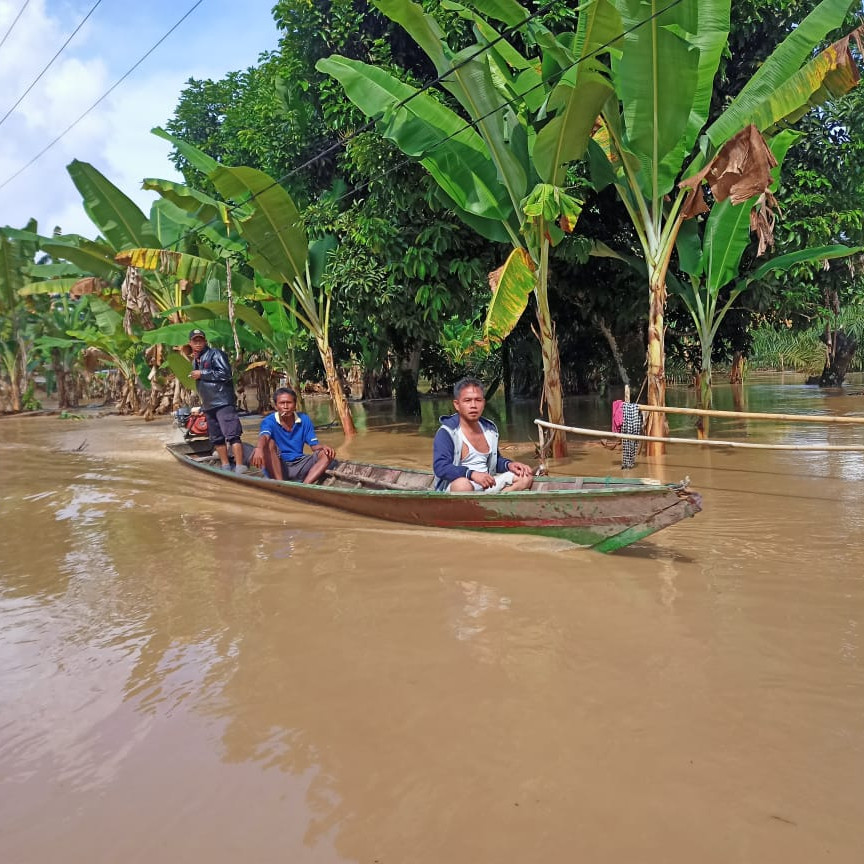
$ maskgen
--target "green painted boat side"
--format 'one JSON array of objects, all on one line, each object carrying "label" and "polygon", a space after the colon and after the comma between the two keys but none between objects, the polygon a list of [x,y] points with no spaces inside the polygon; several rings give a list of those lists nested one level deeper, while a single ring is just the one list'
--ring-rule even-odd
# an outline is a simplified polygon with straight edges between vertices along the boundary
[{"label": "green painted boat side", "polygon": [[[701,511],[701,496],[681,486],[646,480],[619,478],[538,477],[533,490],[501,494],[443,494],[429,489],[433,477],[429,472],[349,462],[339,463],[341,485],[314,485],[274,480],[250,474],[238,475],[198,460],[210,448],[189,442],[168,445],[169,452],[182,463],[218,477],[299,500],[393,522],[433,527],[520,533],[564,539],[576,545],[610,553]],[[341,479],[344,470],[362,482],[397,485],[384,477],[414,488],[356,488]],[[569,488],[545,489],[556,485]]]}]

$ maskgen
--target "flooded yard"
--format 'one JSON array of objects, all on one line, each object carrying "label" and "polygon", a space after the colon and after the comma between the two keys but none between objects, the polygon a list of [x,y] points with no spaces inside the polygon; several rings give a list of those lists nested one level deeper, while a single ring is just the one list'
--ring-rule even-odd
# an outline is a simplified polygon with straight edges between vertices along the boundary
[{"label": "flooded yard", "polygon": [[[3,419],[0,454],[0,859],[6,864],[70,862],[336,862],[444,864],[491,862],[630,862],[686,864],[860,862],[864,851],[861,803],[864,792],[864,453],[717,450],[672,445],[661,462],[639,461],[634,474],[676,482],[687,475],[704,500],[704,512],[610,557],[569,547],[560,541],[412,528],[305,505],[184,469],[163,448],[180,435],[168,422],[111,417],[74,421],[46,418]],[[347,458],[427,468],[440,405],[427,402],[420,421],[397,418],[388,404],[358,408],[359,436],[347,445],[335,430],[320,436]],[[864,444],[864,426],[722,421],[712,421],[711,437],[762,442]],[[772,381],[749,385],[748,410],[864,415],[864,398]],[[491,407],[509,454],[532,460],[535,405]],[[550,465],[552,473],[620,476],[620,454],[572,440],[569,458]],[[566,413],[573,425],[609,428],[609,399],[573,400]],[[691,434],[687,418],[671,417],[672,434]],[[692,392],[670,393],[670,405],[692,401]],[[717,407],[734,407],[721,388]]]}]

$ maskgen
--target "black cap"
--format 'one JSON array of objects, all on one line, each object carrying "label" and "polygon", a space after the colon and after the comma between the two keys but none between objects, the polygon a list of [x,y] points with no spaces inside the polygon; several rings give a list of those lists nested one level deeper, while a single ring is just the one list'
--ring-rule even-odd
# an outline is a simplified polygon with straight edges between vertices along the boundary
[{"label": "black cap", "polygon": [[203,330],[195,328],[191,330],[189,334],[189,340],[197,336],[200,336],[206,339],[206,335]]}]

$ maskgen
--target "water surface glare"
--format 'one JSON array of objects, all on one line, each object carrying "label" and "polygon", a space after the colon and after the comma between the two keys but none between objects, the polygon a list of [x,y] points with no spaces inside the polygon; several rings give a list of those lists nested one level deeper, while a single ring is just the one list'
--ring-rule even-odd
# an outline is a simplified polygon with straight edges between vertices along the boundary
[{"label": "water surface glare", "polygon": [[[556,541],[413,529],[299,504],[184,469],[162,449],[177,434],[165,420],[24,418],[0,420],[0,861],[4,864],[202,862],[362,862],[436,864],[535,862],[682,864],[856,862],[864,861],[864,683],[861,642],[864,607],[864,454],[672,449],[661,463],[640,462],[634,473],[674,481],[688,475],[704,499],[704,513],[610,557],[575,549]],[[438,407],[424,406],[423,423],[406,423],[382,409],[366,409],[360,434],[347,448],[332,430],[321,437],[355,459],[426,467]],[[785,424],[773,428],[725,421],[712,426],[712,438],[862,443],[864,428]],[[750,389],[750,410],[861,413],[862,397],[830,397],[809,388]],[[619,474],[619,454],[576,442],[552,473]],[[500,418],[512,453],[531,459],[533,407]],[[589,399],[567,410],[574,425],[608,424],[607,403]]]}]

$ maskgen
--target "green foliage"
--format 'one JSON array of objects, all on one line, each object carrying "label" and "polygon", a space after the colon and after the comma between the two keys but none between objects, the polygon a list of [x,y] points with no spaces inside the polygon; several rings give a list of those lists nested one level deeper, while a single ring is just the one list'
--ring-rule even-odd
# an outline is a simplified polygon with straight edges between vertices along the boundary
[{"label": "green foliage", "polygon": [[754,330],[751,352],[748,359],[751,368],[776,371],[792,370],[813,375],[820,371],[825,361],[825,346],[820,340],[820,333],[815,327],[805,331],[793,332],[791,330],[762,327]]}]

